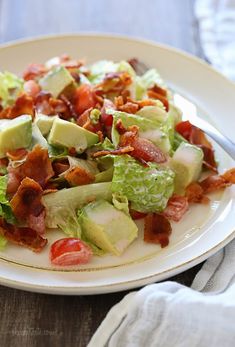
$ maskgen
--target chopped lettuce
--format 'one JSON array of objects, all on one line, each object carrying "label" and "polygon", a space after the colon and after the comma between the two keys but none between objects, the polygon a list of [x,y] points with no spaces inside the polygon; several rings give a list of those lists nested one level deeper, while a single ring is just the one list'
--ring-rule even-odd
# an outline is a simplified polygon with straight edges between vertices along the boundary
[{"label": "chopped lettuce", "polygon": [[0,251],[4,249],[7,243],[7,241],[5,237],[1,235],[0,236]]},{"label": "chopped lettuce", "polygon": [[89,80],[92,84],[96,84],[101,83],[107,73],[125,71],[129,73],[131,77],[135,78],[136,75],[134,70],[131,66],[127,61],[121,61],[117,63],[115,63],[112,61],[104,60],[102,60],[97,62],[90,66],[90,71]]},{"label": "chopped lettuce", "polygon": [[90,160],[86,160],[70,156],[67,156],[68,161],[70,166],[68,170],[67,170],[58,176],[63,176],[74,168],[79,167],[83,169],[87,172],[92,174],[95,175],[99,173],[99,171],[97,167],[97,163],[94,161]]},{"label": "chopped lettuce", "polygon": [[163,80],[158,72],[155,68],[151,69],[150,69],[144,73],[141,77],[141,82],[144,88],[147,89],[153,87],[155,83],[156,84],[165,88],[166,86]]},{"label": "chopped lettuce", "polygon": [[0,72],[0,102],[3,107],[11,106],[14,102],[16,98],[23,89],[23,80],[15,75],[9,72]]},{"label": "chopped lettuce", "polygon": [[106,182],[110,182],[112,181],[113,173],[113,166],[110,166],[109,168],[96,174],[95,177],[95,183]]},{"label": "chopped lettuce", "polygon": [[129,205],[127,197],[123,195],[119,192],[116,192],[112,194],[112,200],[113,204],[117,209],[122,211],[129,215]]},{"label": "chopped lettuce", "polygon": [[114,62],[106,60],[103,60],[99,61],[90,66],[90,70],[89,81],[93,84],[97,84],[101,82],[104,78],[106,73],[113,72],[117,71],[116,70],[116,65]]},{"label": "chopped lettuce", "polygon": [[[110,181],[104,183],[97,183],[74,187],[73,188],[63,189],[56,192],[44,195],[42,199],[42,202],[46,209],[46,226],[49,228],[55,228],[59,225],[61,228],[62,218],[67,219],[76,227],[76,222],[74,222],[75,217],[78,209],[79,209],[91,201],[98,199],[104,199],[110,202],[112,198],[111,185]],[[63,230],[65,228],[62,224]]]},{"label": "chopped lettuce", "polygon": [[114,173],[112,183],[112,192],[118,192],[126,197],[131,203],[131,208],[140,212],[153,212],[162,211],[166,206],[168,200],[173,193],[174,189],[174,174],[172,170],[164,167],[160,167],[156,164],[152,163],[148,163],[149,167],[145,167],[137,162],[135,159],[128,155],[123,155],[114,157]]},{"label": "chopped lettuce", "polygon": [[0,176],[0,217],[2,217],[8,222],[12,224],[14,224],[16,223],[16,219],[13,213],[11,208],[10,203],[6,195],[7,185],[8,180],[8,176],[6,175],[4,176]]},{"label": "chopped lettuce", "polygon": [[119,142],[120,136],[116,128],[116,126],[118,119],[121,119],[124,126],[126,127],[130,126],[135,125],[139,127],[139,136],[149,140],[159,147],[163,152],[168,153],[171,149],[171,145],[169,137],[169,132],[168,134],[169,129],[167,117],[166,116],[166,121],[160,121],[160,117],[157,117],[157,110],[155,119],[153,119],[153,116],[147,117],[147,110],[145,115],[136,115],[118,111],[110,110],[113,115],[112,138],[114,145],[117,146]]}]

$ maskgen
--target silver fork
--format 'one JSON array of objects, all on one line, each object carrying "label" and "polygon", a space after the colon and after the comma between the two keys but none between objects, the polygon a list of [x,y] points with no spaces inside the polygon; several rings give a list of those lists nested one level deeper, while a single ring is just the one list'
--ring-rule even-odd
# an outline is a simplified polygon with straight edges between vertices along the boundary
[{"label": "silver fork", "polygon": [[[226,136],[219,131],[213,126],[203,119],[197,116],[197,109],[196,105],[176,92],[172,91],[174,102],[177,107],[182,111],[184,120],[190,120],[191,123],[201,129],[223,148],[230,156],[235,161],[235,143],[233,142]],[[132,65],[138,75],[144,74],[149,68],[142,62],[136,59],[132,59]],[[190,114],[190,119],[186,116]]]}]

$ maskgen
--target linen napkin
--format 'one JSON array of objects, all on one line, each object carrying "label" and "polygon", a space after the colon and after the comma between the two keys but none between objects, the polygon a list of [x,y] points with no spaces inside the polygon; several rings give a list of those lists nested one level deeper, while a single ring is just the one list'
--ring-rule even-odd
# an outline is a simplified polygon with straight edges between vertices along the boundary
[{"label": "linen napkin", "polygon": [[[132,292],[125,296],[122,301],[111,309],[89,343],[88,347],[184,347],[235,347],[235,341],[235,239],[231,243],[207,260],[196,276],[190,288],[174,282],[165,282],[146,286],[138,292]],[[235,79],[235,0],[196,0],[195,12],[198,19],[202,44],[206,57],[214,66],[232,79]]]}]

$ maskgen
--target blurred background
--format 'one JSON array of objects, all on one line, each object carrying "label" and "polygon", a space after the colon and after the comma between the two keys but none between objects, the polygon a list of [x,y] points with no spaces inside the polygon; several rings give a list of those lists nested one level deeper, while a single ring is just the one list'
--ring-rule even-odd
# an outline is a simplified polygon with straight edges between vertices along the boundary
[{"label": "blurred background", "polygon": [[42,0],[38,1],[26,0],[0,0],[0,43],[12,40],[28,37],[50,34],[73,33],[85,31],[107,32],[121,34],[149,39],[170,45],[179,48],[196,55],[202,56],[198,33],[198,28],[194,13],[194,8],[195,0],[148,0],[146,1],[138,0]]}]

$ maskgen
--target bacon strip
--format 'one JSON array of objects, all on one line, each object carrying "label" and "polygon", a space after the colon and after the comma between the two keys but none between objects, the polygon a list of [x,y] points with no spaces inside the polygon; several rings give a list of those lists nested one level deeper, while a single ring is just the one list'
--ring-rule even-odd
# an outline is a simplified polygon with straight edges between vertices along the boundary
[{"label": "bacon strip", "polygon": [[11,200],[10,203],[12,210],[17,219],[27,221],[28,226],[33,229],[37,231],[40,235],[44,235],[45,231],[45,209],[41,202],[43,191],[40,185],[37,182],[27,177],[22,180],[22,181],[17,191]]},{"label": "bacon strip", "polygon": [[125,146],[127,147],[121,147],[117,149],[113,150],[104,150],[93,153],[92,156],[93,158],[97,158],[103,156],[111,154],[113,155],[117,155],[130,154],[133,150],[134,152],[134,148],[130,146]]},{"label": "bacon strip", "polygon": [[123,134],[120,139],[119,146],[122,147],[132,146],[135,149],[129,154],[133,157],[143,162],[150,162],[161,163],[166,162],[167,159],[165,155],[161,150],[161,149],[148,140],[143,138],[138,137],[136,132],[136,128],[132,128],[131,131],[128,131]]},{"label": "bacon strip", "polygon": [[8,171],[9,177],[7,191],[9,194],[15,193],[20,184],[21,181],[26,177],[32,178],[35,181],[40,184],[42,188],[44,188],[49,179],[54,175],[54,173],[51,162],[48,156],[48,150],[44,149],[38,145],[36,145],[31,152],[29,152],[24,163],[21,165],[15,168],[11,166],[8,167]]},{"label": "bacon strip", "polygon": [[80,167],[76,167],[66,173],[65,176],[65,178],[67,181],[71,186],[75,186],[87,184],[94,182],[95,178],[95,176],[89,172],[84,169]]},{"label": "bacon strip", "polygon": [[172,229],[171,225],[168,219],[163,215],[155,213],[150,213],[145,217],[144,236],[144,241],[146,242],[160,244],[162,248],[167,246],[169,243],[169,237],[171,233]]},{"label": "bacon strip", "polygon": [[210,175],[212,176],[208,176],[207,178],[200,182],[200,186],[201,186],[204,193],[205,194],[216,191],[232,184],[228,183],[230,182],[226,182],[226,181],[222,176],[214,175]]},{"label": "bacon strip", "polygon": [[17,98],[13,106],[8,108],[7,108],[1,112],[0,113],[0,119],[13,119],[21,115],[25,114],[30,115],[33,117],[34,117],[34,108],[33,99],[31,96],[24,94],[23,94]]},{"label": "bacon strip", "polygon": [[235,168],[233,168],[227,171],[223,174],[220,176],[224,178],[227,183],[235,184]]},{"label": "bacon strip", "polygon": [[200,184],[201,183],[193,182],[186,188],[186,193],[185,195],[188,200],[189,203],[197,203],[208,204],[210,200],[209,199],[208,197],[204,195],[204,192]]},{"label": "bacon strip", "polygon": [[203,203],[207,203],[209,202],[209,198],[204,195],[225,188],[233,184],[235,184],[235,168],[233,168],[220,175],[211,175],[199,182],[194,182],[189,185],[186,189],[186,196],[188,200],[188,202]]},{"label": "bacon strip", "polygon": [[163,212],[163,214],[167,219],[171,219],[176,222],[180,221],[185,213],[187,212],[188,208],[188,201],[187,197],[186,197],[174,195],[168,200],[167,206]]},{"label": "bacon strip", "polygon": [[6,154],[8,158],[14,161],[23,159],[27,154],[28,152],[27,150],[23,148],[18,148],[20,149],[12,150],[8,150],[8,152]]},{"label": "bacon strip", "polygon": [[1,218],[0,219],[0,234],[6,238],[9,242],[25,247],[29,248],[35,252],[39,252],[44,248],[47,243],[47,239],[42,238],[37,232],[36,230],[26,227],[18,227],[8,223]]}]

